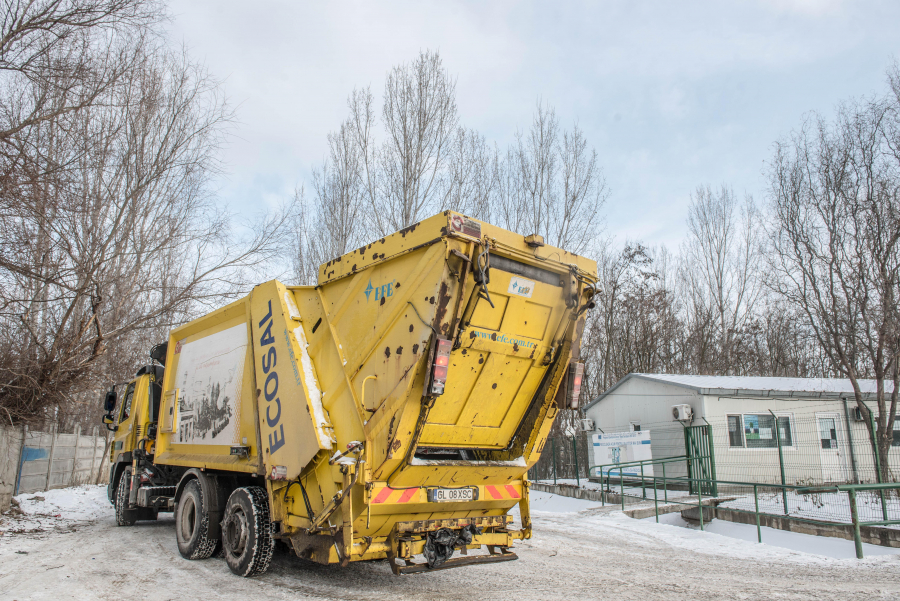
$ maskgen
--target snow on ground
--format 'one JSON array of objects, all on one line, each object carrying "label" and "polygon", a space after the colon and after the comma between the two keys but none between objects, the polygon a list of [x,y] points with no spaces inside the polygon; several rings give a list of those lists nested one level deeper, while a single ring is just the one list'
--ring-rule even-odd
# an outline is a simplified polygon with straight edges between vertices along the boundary
[{"label": "snow on ground", "polygon": [[[851,523],[851,513],[849,499],[847,493],[819,493],[802,495],[792,491],[787,491],[787,505],[791,516],[841,523]],[[883,521],[880,494],[873,492],[862,492],[857,495],[857,508],[860,521]],[[784,515],[784,501],[781,491],[774,492],[770,489],[758,494],[760,512],[776,515]],[[886,491],[885,496],[885,507],[887,511],[888,519],[900,520],[900,499]],[[754,498],[752,494],[739,496],[736,500],[721,504],[723,507],[754,511]],[[900,526],[887,526],[899,529]]]},{"label": "snow on ground", "polygon": [[4,515],[0,515],[0,537],[18,533],[38,532],[59,528],[67,528],[76,523],[95,520],[110,514],[111,506],[108,501],[106,485],[90,485],[86,486],[50,490],[45,492],[17,495],[14,499],[18,505],[18,511],[14,510]]},{"label": "snow on ground", "polygon": [[[855,559],[854,541],[837,538],[822,537],[770,528],[764,526],[760,528],[763,544],[837,559]],[[758,544],[758,533],[755,525],[741,524],[719,519],[715,519],[704,525],[705,532]],[[699,531],[699,523],[685,521],[679,511],[659,516],[659,524],[691,529]],[[884,555],[900,555],[900,548],[893,548],[863,543],[863,552],[865,557]],[[656,523],[655,516],[642,520]]]},{"label": "snow on ground", "polygon": [[[187,562],[178,554],[171,514],[165,514],[156,522],[138,522],[134,527],[116,527],[112,508],[106,501],[101,487],[57,492],[41,501],[24,494],[22,519],[39,519],[38,513],[53,515],[53,528],[37,532],[7,527],[0,539],[0,599],[78,599],[158,597],[162,599],[352,599],[376,601],[506,598],[527,601],[568,597],[645,601],[685,598],[710,599],[868,600],[900,598],[900,555],[870,556],[863,560],[835,558],[646,520],[632,520],[614,507],[533,491],[534,538],[516,544],[519,561],[468,567],[406,577],[394,577],[385,561],[353,563],[348,568],[315,565],[280,551],[267,574],[247,580],[232,575],[221,558]],[[74,529],[60,528],[65,523],[79,525]]]}]

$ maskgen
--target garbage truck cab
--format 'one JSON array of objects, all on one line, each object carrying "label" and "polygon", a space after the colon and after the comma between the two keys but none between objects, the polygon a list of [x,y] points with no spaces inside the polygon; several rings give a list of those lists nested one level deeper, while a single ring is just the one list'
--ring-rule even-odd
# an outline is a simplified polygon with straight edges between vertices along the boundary
[{"label": "garbage truck cab", "polygon": [[[167,342],[154,350],[160,365],[144,368],[110,415],[116,432],[110,495],[124,526],[164,510],[176,511],[176,536],[181,554],[190,559],[208,558],[220,544],[231,571],[246,576],[264,572],[276,538],[284,541],[301,557],[326,564],[386,558],[396,575],[515,559],[514,540],[531,537],[527,471],[538,459],[558,410],[577,401],[581,386],[580,338],[595,289],[596,263],[545,244],[539,236],[521,236],[448,210],[321,265],[316,286],[287,286],[276,280],[258,285],[247,297],[173,330]],[[518,505],[522,522],[515,526],[510,511]]]}]

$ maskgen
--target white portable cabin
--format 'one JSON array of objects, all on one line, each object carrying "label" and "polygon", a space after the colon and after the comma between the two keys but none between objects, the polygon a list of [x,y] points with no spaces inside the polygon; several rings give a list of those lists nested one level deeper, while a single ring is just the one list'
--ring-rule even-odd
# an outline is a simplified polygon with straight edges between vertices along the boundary
[{"label": "white portable cabin", "polygon": [[[870,427],[857,410],[850,380],[837,379],[713,376],[632,373],[583,407],[586,417],[593,421],[595,431],[609,433],[642,430],[651,432],[652,456],[656,459],[685,454],[683,426],[708,424],[712,426],[717,478],[721,480],[780,483],[778,444],[780,438],[787,484],[810,484],[876,481],[874,455],[868,432]],[[900,476],[900,421],[895,426],[895,439],[889,457],[892,470]],[[864,380],[860,382],[866,405],[878,414],[875,399],[876,380]],[[670,475],[684,475],[684,466],[667,468]],[[885,382],[886,394],[890,394],[892,383]],[[690,406],[690,415],[685,415],[684,405]]]}]

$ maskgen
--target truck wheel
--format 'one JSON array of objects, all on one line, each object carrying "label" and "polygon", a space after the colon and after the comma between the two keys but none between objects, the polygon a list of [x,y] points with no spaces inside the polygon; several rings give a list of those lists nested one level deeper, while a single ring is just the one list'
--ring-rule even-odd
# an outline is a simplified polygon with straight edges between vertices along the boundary
[{"label": "truck wheel", "polygon": [[223,549],[226,562],[233,573],[243,577],[248,577],[263,574],[267,569],[273,555],[274,543],[269,513],[267,492],[262,487],[251,486],[236,489],[230,496],[226,504],[225,515],[222,525],[223,537]]},{"label": "truck wheel", "polygon": [[137,517],[137,511],[128,509],[131,477],[131,468],[127,467],[120,477],[116,491],[115,502],[115,508],[116,522],[117,526],[131,526],[135,524]]},{"label": "truck wheel", "polygon": [[201,486],[197,480],[191,480],[185,486],[176,509],[176,537],[179,551],[183,557],[190,560],[205,559],[212,555],[219,540],[209,537],[209,523],[208,502],[203,496]]}]

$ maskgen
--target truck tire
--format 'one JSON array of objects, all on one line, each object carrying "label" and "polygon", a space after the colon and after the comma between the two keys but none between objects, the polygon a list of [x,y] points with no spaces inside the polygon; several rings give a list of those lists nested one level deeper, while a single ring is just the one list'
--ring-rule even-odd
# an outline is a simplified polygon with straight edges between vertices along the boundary
[{"label": "truck tire", "polygon": [[268,497],[265,489],[255,486],[237,488],[230,496],[226,504],[225,515],[222,525],[222,537],[225,560],[232,572],[243,577],[256,576],[265,573],[271,560],[274,549],[274,542],[269,514]]},{"label": "truck tire", "polygon": [[212,555],[219,540],[209,536],[209,530],[210,522],[208,509],[209,503],[204,497],[200,484],[197,480],[191,480],[185,485],[176,509],[176,538],[180,554],[185,558],[191,560],[206,559]]},{"label": "truck tire", "polygon": [[137,511],[132,509],[128,509],[128,505],[131,479],[131,468],[129,467],[124,470],[119,479],[118,485],[116,489],[115,504],[115,508],[116,522],[117,526],[133,526],[137,519]]}]

